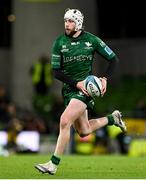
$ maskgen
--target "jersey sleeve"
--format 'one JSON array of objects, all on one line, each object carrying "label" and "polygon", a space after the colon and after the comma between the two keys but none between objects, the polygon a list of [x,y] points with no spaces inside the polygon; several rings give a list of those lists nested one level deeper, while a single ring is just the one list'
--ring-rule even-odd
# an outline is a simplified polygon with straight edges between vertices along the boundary
[{"label": "jersey sleeve", "polygon": [[53,44],[52,50],[51,63],[53,69],[59,69],[61,66],[61,53],[60,49],[59,42],[56,40]]},{"label": "jersey sleeve", "polygon": [[110,60],[114,58],[116,56],[112,49],[106,45],[107,44],[103,42],[100,38],[96,37],[95,38],[95,42],[94,40],[95,46],[95,51],[105,58],[106,60]]}]

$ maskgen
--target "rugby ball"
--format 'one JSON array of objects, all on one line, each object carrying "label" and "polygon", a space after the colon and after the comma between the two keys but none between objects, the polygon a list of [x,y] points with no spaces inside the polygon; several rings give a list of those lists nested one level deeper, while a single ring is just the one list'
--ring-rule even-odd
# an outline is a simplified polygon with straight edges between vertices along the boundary
[{"label": "rugby ball", "polygon": [[93,98],[95,98],[101,96],[101,92],[102,86],[101,80],[97,77],[93,75],[88,75],[90,76],[87,76],[84,82],[84,85],[89,95]]}]

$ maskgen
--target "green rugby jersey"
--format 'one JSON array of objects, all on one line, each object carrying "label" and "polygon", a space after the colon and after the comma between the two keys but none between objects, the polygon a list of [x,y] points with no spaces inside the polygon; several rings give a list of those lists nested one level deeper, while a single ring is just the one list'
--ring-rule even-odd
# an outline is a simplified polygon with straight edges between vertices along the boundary
[{"label": "green rugby jersey", "polygon": [[94,35],[88,32],[83,31],[77,38],[73,38],[65,35],[65,34],[62,35],[57,38],[53,45],[52,54],[52,58],[51,62],[53,70],[54,69],[62,69],[64,73],[64,74],[69,76],[73,79],[78,81],[83,80],[92,72],[92,65],[94,57],[95,52],[96,52],[102,55],[105,59],[110,60],[115,56],[115,54],[101,39]]}]

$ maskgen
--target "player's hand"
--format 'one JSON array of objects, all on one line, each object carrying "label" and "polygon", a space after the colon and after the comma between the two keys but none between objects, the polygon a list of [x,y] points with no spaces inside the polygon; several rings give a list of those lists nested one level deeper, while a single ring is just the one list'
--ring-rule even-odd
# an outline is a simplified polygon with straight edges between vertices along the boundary
[{"label": "player's hand", "polygon": [[85,95],[89,96],[89,95],[85,87],[84,86],[84,81],[79,81],[76,85],[77,88],[82,91]]},{"label": "player's hand", "polygon": [[106,93],[107,87],[107,79],[105,78],[100,78],[102,77],[98,78],[101,80],[102,86],[101,94],[102,96]]}]

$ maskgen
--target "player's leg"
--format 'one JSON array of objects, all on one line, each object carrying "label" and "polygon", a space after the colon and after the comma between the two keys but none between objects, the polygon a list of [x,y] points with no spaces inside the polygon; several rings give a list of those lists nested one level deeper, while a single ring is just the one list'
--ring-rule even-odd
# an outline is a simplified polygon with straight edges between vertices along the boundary
[{"label": "player's leg", "polygon": [[77,99],[72,99],[67,107],[61,116],[60,121],[60,131],[59,136],[57,142],[56,148],[54,154],[55,155],[59,156],[63,154],[65,147],[70,138],[70,128],[74,121],[80,117],[86,109],[86,105],[81,101]]},{"label": "player's leg", "polygon": [[74,129],[76,130],[78,134],[82,137],[89,135],[91,132],[92,134],[92,130],[88,120],[88,113],[87,108],[82,114],[73,124]]},{"label": "player's leg", "polygon": [[38,169],[38,170],[44,173],[49,172],[47,173],[54,174],[55,174],[57,169],[57,165],[59,164],[60,159],[58,156],[62,155],[65,149],[66,145],[68,142],[70,138],[70,128],[74,121],[80,117],[86,109],[86,104],[85,104],[81,101],[77,99],[72,99],[61,116],[60,121],[60,131],[57,142],[56,147],[54,154],[49,162],[44,164],[39,164],[34,167]]},{"label": "player's leg", "polygon": [[122,121],[121,117],[121,113],[117,110],[115,111],[111,114],[104,117],[99,118],[95,119],[90,119],[88,122],[88,115],[87,111],[88,110],[84,111],[82,115],[74,122],[74,127],[80,136],[83,137],[88,135],[92,132],[105,126],[106,125],[115,125],[119,127],[120,127],[123,132],[126,132],[126,126],[124,122]]},{"label": "player's leg", "polygon": [[94,131],[108,124],[108,119],[109,118],[105,117],[94,119],[88,120],[88,111],[86,111],[88,110],[84,111],[82,115],[74,122],[74,125],[73,125],[76,130],[81,137],[87,136],[88,135]]}]

